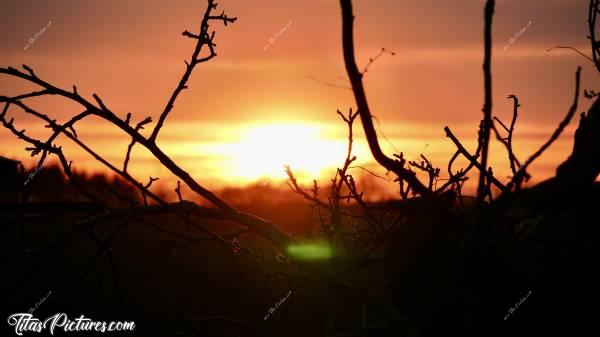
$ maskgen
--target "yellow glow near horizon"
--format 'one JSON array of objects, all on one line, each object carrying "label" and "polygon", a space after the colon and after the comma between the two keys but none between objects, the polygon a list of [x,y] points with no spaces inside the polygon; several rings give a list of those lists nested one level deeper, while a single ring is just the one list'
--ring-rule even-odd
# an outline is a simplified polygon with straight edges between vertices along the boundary
[{"label": "yellow glow near horizon", "polygon": [[316,178],[326,171],[342,165],[347,151],[347,142],[331,137],[332,132],[324,125],[316,124],[283,122],[260,125],[256,125],[243,129],[240,136],[236,141],[217,145],[215,151],[218,151],[220,156],[226,157],[222,172],[225,176],[249,181],[262,178],[275,179],[285,178],[284,165],[289,165],[296,173]]}]

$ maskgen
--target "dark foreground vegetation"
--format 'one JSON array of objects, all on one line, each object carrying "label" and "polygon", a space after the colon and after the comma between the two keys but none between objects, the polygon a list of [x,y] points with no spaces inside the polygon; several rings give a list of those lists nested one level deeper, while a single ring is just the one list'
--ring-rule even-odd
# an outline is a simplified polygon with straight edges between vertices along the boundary
[{"label": "dark foreground vegetation", "polygon": [[[448,181],[435,185],[442,172],[423,157],[421,162],[407,162],[401,153],[389,158],[380,150],[360,72],[354,58],[352,1],[341,0],[344,60],[356,102],[356,112],[338,113],[349,129],[348,156],[328,186],[300,186],[289,168],[290,198],[272,202],[258,191],[244,204],[233,204],[227,196],[206,189],[161,151],[157,137],[194,68],[216,56],[210,22],[234,23],[236,18],[215,14],[216,4],[210,0],[198,33],[183,32],[197,43],[180,82],[148,136],[141,132],[152,123],[150,116],[135,124],[130,114],[122,118],[95,94],[93,103],[73,89],[61,89],[41,79],[31,68],[0,68],[0,75],[31,82],[41,90],[0,99],[4,105],[0,120],[39,159],[39,169],[50,155],[58,159],[59,166],[25,172],[17,163],[2,160],[0,218],[1,314],[5,316],[35,308],[35,317],[47,317],[61,311],[73,317],[84,314],[97,320],[125,320],[137,322],[134,335],[181,336],[416,336],[465,335],[488,336],[531,335],[590,335],[597,331],[599,294],[598,257],[600,186],[595,182],[600,171],[600,102],[594,90],[583,92],[593,103],[587,112],[581,114],[571,155],[558,165],[555,176],[537,185],[525,188],[529,166],[555,141],[578,111],[580,100],[580,69],[576,72],[573,104],[547,142],[526,160],[520,161],[511,147],[519,106],[516,95],[512,123],[504,123],[494,117],[492,109],[491,38],[495,1],[488,0],[484,9],[484,103],[477,150],[469,152],[446,126],[445,132],[458,149],[447,165]],[[367,202],[348,169],[352,163],[353,125],[359,118],[375,161],[398,177],[399,199],[375,204]],[[76,136],[75,123],[89,116],[101,117],[132,138],[120,167],[105,160]],[[170,199],[153,188],[154,178],[141,182],[127,172],[131,149],[137,145],[145,148],[180,181]],[[79,145],[118,178],[77,175],[57,140]],[[52,94],[81,105],[83,112],[62,124],[27,105],[28,100]],[[499,181],[488,166],[488,146],[493,134],[506,147],[513,176],[508,184]],[[51,130],[48,140],[34,139],[16,127],[9,110],[16,116],[25,113],[37,118]],[[599,1],[591,0],[589,10],[591,61],[600,70],[600,43],[594,38]],[[467,177],[478,179],[477,195],[470,197],[461,192]],[[203,202],[182,199],[181,189],[194,192]],[[452,167],[459,156],[469,160],[466,168]],[[15,330],[3,323],[7,336]]]}]

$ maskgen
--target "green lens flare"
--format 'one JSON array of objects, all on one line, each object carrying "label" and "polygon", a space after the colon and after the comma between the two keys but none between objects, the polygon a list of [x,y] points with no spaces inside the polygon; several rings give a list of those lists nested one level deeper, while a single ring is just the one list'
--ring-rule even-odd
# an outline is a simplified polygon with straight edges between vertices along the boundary
[{"label": "green lens flare", "polygon": [[326,259],[331,258],[332,254],[332,250],[330,246],[324,243],[314,243],[310,244],[299,244],[289,245],[287,248],[288,253],[293,257],[304,260],[309,260]]}]

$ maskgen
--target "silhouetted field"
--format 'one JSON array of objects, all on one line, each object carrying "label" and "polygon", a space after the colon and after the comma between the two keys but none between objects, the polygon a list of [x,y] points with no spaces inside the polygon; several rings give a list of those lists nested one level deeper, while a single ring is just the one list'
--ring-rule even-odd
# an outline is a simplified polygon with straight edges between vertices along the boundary
[{"label": "silhouetted field", "polygon": [[[226,249],[214,240],[207,240],[173,216],[155,215],[128,224],[110,244],[112,259],[96,245],[92,236],[107,238],[122,222],[108,221],[88,229],[81,228],[59,244],[47,244],[63,236],[73,224],[93,213],[94,209],[73,210],[71,215],[65,209],[25,215],[16,221],[16,210],[3,209],[1,248],[3,277],[0,282],[3,317],[19,311],[25,312],[47,296],[36,312],[36,317],[46,317],[58,312],[66,312],[75,317],[82,313],[97,320],[132,320],[136,322],[136,335],[274,336],[327,336],[351,329],[359,331],[368,326],[372,336],[403,334],[415,325],[467,230],[463,215],[444,200],[430,203],[391,203],[398,213],[408,214],[390,235],[390,240],[368,259],[351,261],[335,254],[331,259],[312,263],[340,271],[353,270],[353,282],[359,283],[374,301],[367,304],[355,288],[323,282],[317,275],[300,272],[268,243],[252,233],[239,237],[237,252]],[[546,234],[544,238],[529,238],[535,243],[503,242],[511,234],[497,229],[487,242],[479,248],[442,308],[442,331],[485,332],[496,336],[582,331],[592,327],[594,308],[598,295],[595,269],[598,247],[585,245],[585,240],[594,240],[597,231],[583,236],[563,237],[564,233]],[[246,195],[237,207],[274,220],[299,239],[309,241],[319,234],[315,213],[295,194],[287,191],[288,198],[269,198],[279,191],[257,186],[246,190],[228,189],[223,194]],[[56,167],[46,167],[36,178],[29,205],[51,202],[82,202]],[[82,175],[86,186],[102,197],[122,199],[123,207],[128,207],[123,198],[144,202],[125,183],[102,175]],[[17,201],[19,187],[25,176],[3,174],[2,201]],[[583,230],[589,231],[592,208],[577,204],[573,210],[577,215],[571,218]],[[227,222],[202,219],[202,223],[224,236],[239,228]],[[528,298],[510,315],[509,310],[530,292]],[[599,191],[597,187],[588,202],[597,202]],[[396,324],[389,324],[389,313],[394,311]],[[515,211],[535,212],[534,207]],[[31,256],[5,259],[22,254]],[[551,205],[537,205],[545,210]]]}]

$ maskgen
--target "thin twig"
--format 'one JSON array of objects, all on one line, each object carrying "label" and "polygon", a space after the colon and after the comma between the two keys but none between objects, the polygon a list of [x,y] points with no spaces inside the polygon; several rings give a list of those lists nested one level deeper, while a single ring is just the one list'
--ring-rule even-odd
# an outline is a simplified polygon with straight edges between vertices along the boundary
[{"label": "thin twig", "polygon": [[[211,15],[212,11],[216,9],[217,5],[214,0],[208,0],[206,10],[200,25],[200,30],[198,36],[185,31],[181,35],[198,40],[189,62],[186,61],[186,69],[179,82],[169,99],[149,139],[150,142],[155,142],[158,134],[166,118],[173,108],[175,102],[182,91],[187,88],[187,83],[196,65],[200,63],[206,62],[213,58],[217,55],[214,49],[214,32],[209,33],[209,22],[212,20],[222,21],[226,25],[234,22],[238,19],[235,17],[231,18],[224,14],[216,16]],[[209,55],[200,59],[200,54],[204,46],[209,47]]]},{"label": "thin twig", "polygon": [[344,86],[332,83],[327,82],[319,79],[311,75],[308,75],[305,77],[313,80],[321,84],[332,87],[337,88],[343,89],[352,90],[352,88],[347,86]]},{"label": "thin twig", "polygon": [[518,98],[514,95],[509,95],[508,98],[513,100],[513,115],[510,126],[508,128],[501,120],[494,116],[494,121],[498,122],[503,128],[507,133],[507,137],[501,137],[500,133],[495,124],[493,124],[493,129],[495,133],[497,140],[504,145],[507,150],[508,154],[511,171],[514,176],[521,165],[515,154],[512,146],[513,136],[515,128],[516,121],[518,116],[518,109],[520,106]]},{"label": "thin twig", "polygon": [[515,184],[519,185],[522,181],[525,175],[527,169],[538,157],[542,155],[544,151],[550,147],[553,143],[561,134],[568,125],[569,124],[577,109],[580,92],[580,83],[581,67],[578,67],[575,76],[575,92],[573,102],[569,110],[564,118],[548,140],[533,154],[529,157],[515,175],[508,185],[508,190],[511,190]]},{"label": "thin twig", "polygon": [[548,52],[552,51],[556,49],[568,49],[574,51],[582,56],[591,62],[594,63],[594,60],[576,48],[569,46],[557,46],[547,49]]},{"label": "thin twig", "polygon": [[385,47],[382,47],[378,54],[374,57],[369,59],[369,61],[365,67],[362,72],[363,75],[368,72],[369,67],[379,58],[386,53],[392,56],[395,56],[395,52],[386,50]]}]

